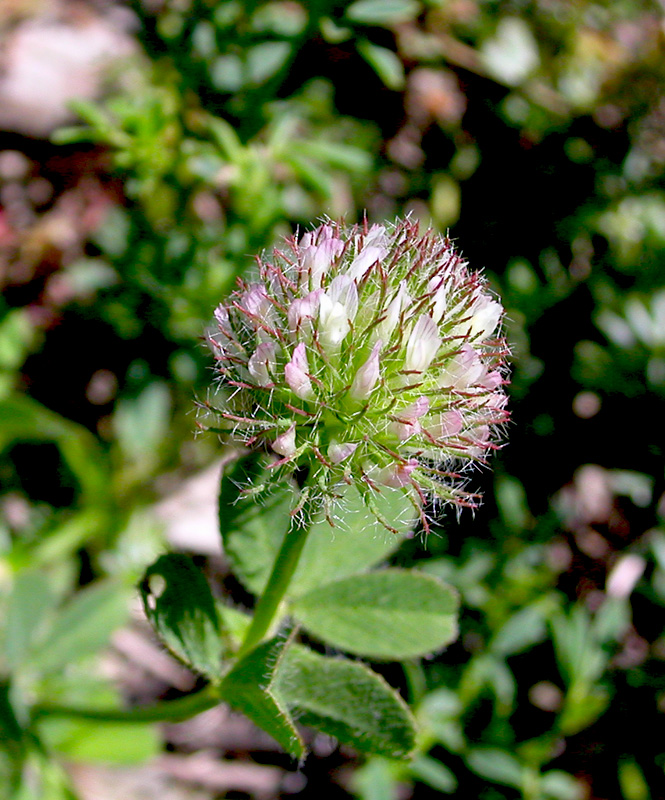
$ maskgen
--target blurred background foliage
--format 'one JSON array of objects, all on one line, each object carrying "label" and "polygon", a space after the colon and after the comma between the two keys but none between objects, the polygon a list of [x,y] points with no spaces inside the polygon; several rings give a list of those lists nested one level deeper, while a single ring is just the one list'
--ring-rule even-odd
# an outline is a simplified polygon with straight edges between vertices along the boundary
[{"label": "blurred background foliage", "polygon": [[[21,800],[314,796],[382,800],[439,795],[487,800],[652,800],[665,797],[665,507],[663,403],[665,384],[665,15],[656,0],[361,0],[333,3],[322,0],[135,0],[129,4],[64,0],[15,0],[0,6],[4,69],[0,79],[0,442],[0,796]],[[358,758],[322,739],[299,774],[263,736],[222,715],[164,727],[40,717],[39,702],[76,701],[112,707],[187,694],[196,680],[157,648],[137,610],[134,587],[146,564],[169,545],[194,553],[219,591],[248,602],[228,572],[210,519],[220,447],[213,438],[194,439],[193,398],[210,392],[211,361],[201,340],[213,310],[258,252],[325,215],[361,220],[365,208],[371,222],[408,214],[453,236],[474,268],[484,268],[507,308],[506,332],[514,353],[509,443],[472,483],[486,494],[476,516],[446,517],[427,541],[416,535],[394,558],[440,576],[457,586],[463,599],[460,639],[443,654],[405,671],[380,667],[415,705],[422,729],[419,751],[409,765]]]}]

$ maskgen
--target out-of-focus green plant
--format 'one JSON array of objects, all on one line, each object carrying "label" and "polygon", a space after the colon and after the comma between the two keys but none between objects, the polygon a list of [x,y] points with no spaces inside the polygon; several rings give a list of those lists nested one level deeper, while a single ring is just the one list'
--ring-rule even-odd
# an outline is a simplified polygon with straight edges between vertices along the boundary
[{"label": "out-of-focus green plant", "polygon": [[[457,534],[436,528],[427,541],[430,568],[418,539],[405,542],[391,558],[399,567],[417,565],[456,585],[463,597],[460,638],[446,653],[404,674],[423,732],[416,759],[408,766],[371,758],[347,787],[365,798],[437,791],[460,797],[500,798],[657,797],[662,779],[663,588],[661,411],[663,388],[663,107],[662,9],[654,2],[455,3],[371,0],[344,3],[206,2],[134,3],[144,53],[121,95],[81,110],[87,129],[63,135],[95,142],[107,154],[124,196],[87,241],[85,257],[58,272],[75,297],[57,327],[45,329],[40,278],[27,295],[10,287],[0,323],[0,385],[7,422],[2,464],[2,602],[27,603],[35,569],[44,573],[61,614],[75,600],[82,558],[96,576],[128,585],[156,557],[161,541],[142,506],[154,498],[153,481],[165,469],[189,470],[213,458],[215,448],[202,440],[191,449],[190,396],[207,382],[206,356],[191,344],[207,325],[209,310],[248,265],[247,254],[269,247],[276,237],[325,213],[354,221],[359,207],[378,220],[407,212],[459,237],[471,262],[483,265],[504,299],[514,360],[512,388],[515,423],[488,506]],[[51,409],[76,417],[81,407],[60,402],[68,382],[57,377],[48,393],[32,383],[43,360],[58,361],[50,344],[73,323],[109,336],[92,358],[94,369],[109,369],[107,352],[117,353],[117,394],[84,424],[98,431],[102,442]],[[40,773],[53,797],[69,797],[66,775],[22,734],[21,702],[4,690],[0,716],[9,764],[25,760],[30,780]],[[113,726],[87,722],[70,735],[71,720],[53,720],[43,745],[72,758],[98,758]],[[1,219],[0,235],[14,238],[19,259],[41,269],[41,229],[23,241]],[[107,702],[108,694],[77,695],[78,666],[54,697],[64,703]],[[25,671],[28,695],[41,680],[25,659],[3,669],[3,681]],[[136,752],[148,754],[155,740],[137,731]],[[54,610],[33,642],[40,643],[57,616]],[[622,573],[627,595],[612,594]]]}]

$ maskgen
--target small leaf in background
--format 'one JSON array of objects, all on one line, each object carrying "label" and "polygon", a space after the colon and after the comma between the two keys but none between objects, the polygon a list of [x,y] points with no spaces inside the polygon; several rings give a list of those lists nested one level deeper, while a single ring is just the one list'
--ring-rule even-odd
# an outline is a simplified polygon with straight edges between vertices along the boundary
[{"label": "small leaf in background", "polygon": [[146,572],[141,585],[141,591],[146,615],[160,638],[177,657],[196,670],[214,679],[219,677],[224,646],[221,627],[213,597],[207,582],[201,572],[189,557],[178,554],[167,554],[159,558]]},{"label": "small leaf in background", "polygon": [[252,617],[248,613],[244,612],[220,602],[216,602],[216,606],[219,618],[234,650],[240,646],[245,636],[252,621]]},{"label": "small leaf in background", "polygon": [[561,611],[551,617],[551,626],[557,663],[562,676],[568,684],[592,682],[600,677],[607,663],[609,657],[602,647],[593,629],[591,617],[585,607],[577,604],[567,615]]},{"label": "small leaf in background", "polygon": [[403,63],[397,54],[392,50],[374,44],[366,40],[360,40],[357,44],[357,51],[372,68],[386,87],[394,91],[401,91],[405,86],[405,76]]},{"label": "small leaf in background", "polygon": [[130,592],[126,586],[110,580],[97,582],[77,593],[62,609],[54,621],[46,637],[40,643],[39,651],[30,658],[30,666],[45,672],[59,670],[74,660],[94,654],[107,643],[112,633],[124,623],[128,617]]},{"label": "small leaf in background", "polygon": [[505,526],[517,535],[530,527],[532,519],[525,490],[521,482],[513,476],[503,474],[497,476],[495,482],[495,494],[500,515]]},{"label": "small leaf in background", "polygon": [[327,643],[352,653],[379,659],[397,660],[419,656],[439,650],[454,639],[457,633],[457,618],[458,600],[455,591],[431,576],[395,569],[389,569],[369,574],[347,578],[312,591],[294,601],[291,606],[292,615],[310,632]]},{"label": "small leaf in background", "polygon": [[257,44],[247,52],[247,75],[249,84],[253,86],[260,85],[275,75],[286,63],[291,53],[291,44],[283,41],[271,41]]},{"label": "small leaf in background", "polygon": [[421,4],[415,0],[358,0],[348,6],[345,12],[345,17],[349,20],[360,24],[389,26],[410,21],[417,17],[421,9]]},{"label": "small leaf in background", "polygon": [[538,601],[521,609],[511,616],[497,632],[491,643],[491,651],[504,656],[513,655],[523,651],[544,640],[547,635],[547,621],[548,615],[556,605],[556,601],[552,598],[547,598],[543,601]]},{"label": "small leaf in background", "polygon": [[[571,775],[560,770],[552,770],[543,774],[540,785],[542,791],[546,797],[556,800],[582,800],[586,794],[585,787]],[[649,794],[647,793],[638,797],[632,797],[624,791],[623,796],[623,800],[649,800]]]},{"label": "small leaf in background", "polygon": [[[131,228],[131,219],[128,211],[118,205],[114,205],[106,211],[103,221],[91,236],[91,241],[98,246],[103,253],[113,257],[119,257],[126,253],[128,246]],[[108,265],[101,261],[117,280],[118,275]],[[85,259],[86,263],[93,259]],[[109,285],[107,282],[99,285]]]},{"label": "small leaf in background", "polygon": [[158,755],[162,749],[161,737],[156,725],[133,722],[110,722],[93,720],[46,718],[40,721],[40,734],[46,744],[62,755],[69,761],[93,762],[125,765],[138,764]]},{"label": "small leaf in background", "polygon": [[650,791],[643,772],[638,764],[633,759],[622,759],[618,766],[618,776],[623,800],[648,800],[651,796]]},{"label": "small leaf in background", "polygon": [[353,173],[365,174],[371,171],[374,162],[371,155],[361,148],[339,142],[320,140],[311,141],[303,140],[294,143],[294,149],[317,162],[322,162],[333,168],[339,169]]},{"label": "small leaf in background", "polygon": [[579,684],[572,687],[565,697],[563,709],[557,721],[557,726],[563,735],[571,736],[588,727],[606,712],[611,702],[611,695],[606,687],[597,685],[593,686]]},{"label": "small leaf in background", "polygon": [[513,709],[517,692],[517,685],[513,674],[502,658],[495,657],[490,653],[484,653],[479,655],[469,663],[462,676],[458,691],[460,698],[465,705],[469,705],[472,701],[480,695],[485,688],[489,688],[497,701],[497,711],[505,715],[510,713]]},{"label": "small leaf in background", "polygon": [[68,291],[75,293],[76,297],[88,300],[92,299],[98,290],[112,286],[118,283],[119,279],[118,273],[105,261],[100,258],[82,258],[67,265],[58,276],[62,283],[66,285]]},{"label": "small leaf in background", "polygon": [[461,191],[459,183],[448,174],[433,175],[430,205],[432,216],[439,230],[444,231],[457,222],[460,216],[461,204]]},{"label": "small leaf in background", "polygon": [[516,86],[521,83],[538,67],[540,60],[538,45],[530,26],[525,20],[517,17],[504,17],[499,22],[494,36],[483,43],[480,49],[480,55],[484,66],[493,77],[500,82],[510,86]]},{"label": "small leaf in background", "polygon": [[18,788],[26,749],[26,743],[21,725],[18,721],[14,707],[10,683],[0,681],[0,779],[5,787],[14,789]]},{"label": "small leaf in background", "polygon": [[419,755],[415,757],[410,765],[410,771],[413,777],[437,791],[450,794],[456,791],[458,782],[453,772],[438,760],[429,756],[423,755]]},{"label": "small leaf in background", "polygon": [[276,672],[289,640],[283,637],[277,637],[261,644],[235,665],[225,677],[220,688],[221,696],[232,708],[245,714],[259,727],[275,739],[285,751],[297,758],[302,758],[305,752],[303,741],[297,731],[289,714],[273,690]]},{"label": "small leaf in background", "polygon": [[6,313],[0,321],[0,396],[6,395],[13,387],[15,374],[21,367],[30,350],[34,347],[37,337],[36,328],[27,310],[16,308]]},{"label": "small leaf in background", "polygon": [[17,441],[55,442],[63,458],[80,484],[84,501],[95,502],[100,510],[105,508],[108,503],[110,477],[108,462],[95,437],[85,428],[55,413],[26,395],[15,395],[0,399],[0,451]]},{"label": "small leaf in background", "polygon": [[171,413],[171,397],[167,385],[159,381],[155,381],[144,389],[138,397],[131,399],[124,398],[118,401],[113,418],[113,428],[119,444],[127,458],[143,465],[147,470],[155,461],[158,453],[167,437]]},{"label": "small leaf in background", "polygon": [[297,709],[299,719],[304,723],[335,737],[341,742],[354,747],[362,752],[402,759],[407,757],[415,745],[415,723],[404,701],[383,679],[363,664],[345,659],[321,656],[304,647],[295,645],[288,650],[279,669],[277,687],[279,694],[289,706]]},{"label": "small leaf in background", "polygon": [[404,768],[398,762],[378,757],[372,757],[354,771],[351,777],[351,787],[355,796],[363,800],[397,800],[400,796],[400,787],[398,783],[398,774]]},{"label": "small leaf in background", "polygon": [[22,662],[35,644],[40,634],[44,632],[45,626],[52,617],[55,600],[48,581],[44,574],[33,572],[24,572],[17,577],[7,604],[3,642],[8,665],[12,669],[16,669]]},{"label": "small leaf in background", "polygon": [[500,784],[520,789],[523,783],[524,775],[524,768],[520,761],[512,754],[498,748],[478,747],[470,750],[466,758],[468,767],[479,776]]},{"label": "small leaf in background", "polygon": [[238,91],[242,87],[243,81],[243,66],[241,60],[237,54],[224,54],[216,58],[212,64],[210,69],[211,79],[214,86],[221,91],[230,92]]}]

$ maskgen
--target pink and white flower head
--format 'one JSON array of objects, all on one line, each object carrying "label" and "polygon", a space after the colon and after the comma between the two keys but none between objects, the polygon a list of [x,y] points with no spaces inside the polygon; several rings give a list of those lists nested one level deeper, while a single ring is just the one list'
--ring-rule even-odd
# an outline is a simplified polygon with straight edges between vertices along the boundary
[{"label": "pink and white flower head", "polygon": [[419,235],[418,224],[405,219],[389,226],[345,226],[330,221],[259,260],[258,277],[249,284],[243,283],[215,312],[216,328],[209,337],[224,398],[220,413],[235,440],[272,449],[278,458],[273,473],[277,481],[301,466],[317,472],[317,484],[330,499],[337,496],[341,483],[355,484],[371,509],[374,495],[381,490],[405,492],[420,510],[427,496],[460,506],[475,506],[478,497],[462,491],[460,473],[468,464],[484,463],[508,417],[505,392],[507,347],[499,332],[503,309],[480,274],[470,271],[447,238],[430,231]]}]

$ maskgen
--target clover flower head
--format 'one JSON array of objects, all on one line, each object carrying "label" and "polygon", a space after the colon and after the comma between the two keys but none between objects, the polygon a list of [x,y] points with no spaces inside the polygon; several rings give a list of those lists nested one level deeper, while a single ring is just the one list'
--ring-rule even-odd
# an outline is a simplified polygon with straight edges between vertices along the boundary
[{"label": "clover flower head", "polygon": [[475,506],[479,497],[463,491],[465,466],[485,463],[508,416],[504,391],[506,342],[498,333],[504,308],[489,292],[481,274],[470,271],[449,240],[429,230],[421,236],[417,224],[407,219],[391,225],[349,227],[329,221],[299,238],[287,238],[284,248],[258,259],[258,277],[250,283],[243,282],[215,312],[216,325],[209,337],[224,398],[219,412],[234,440],[251,447],[267,446],[276,456],[271,471],[276,481],[304,466],[314,471],[317,486],[328,505],[344,484],[353,484],[376,515],[376,492],[397,490],[408,495],[428,525],[423,509],[427,497],[460,506]]}]

